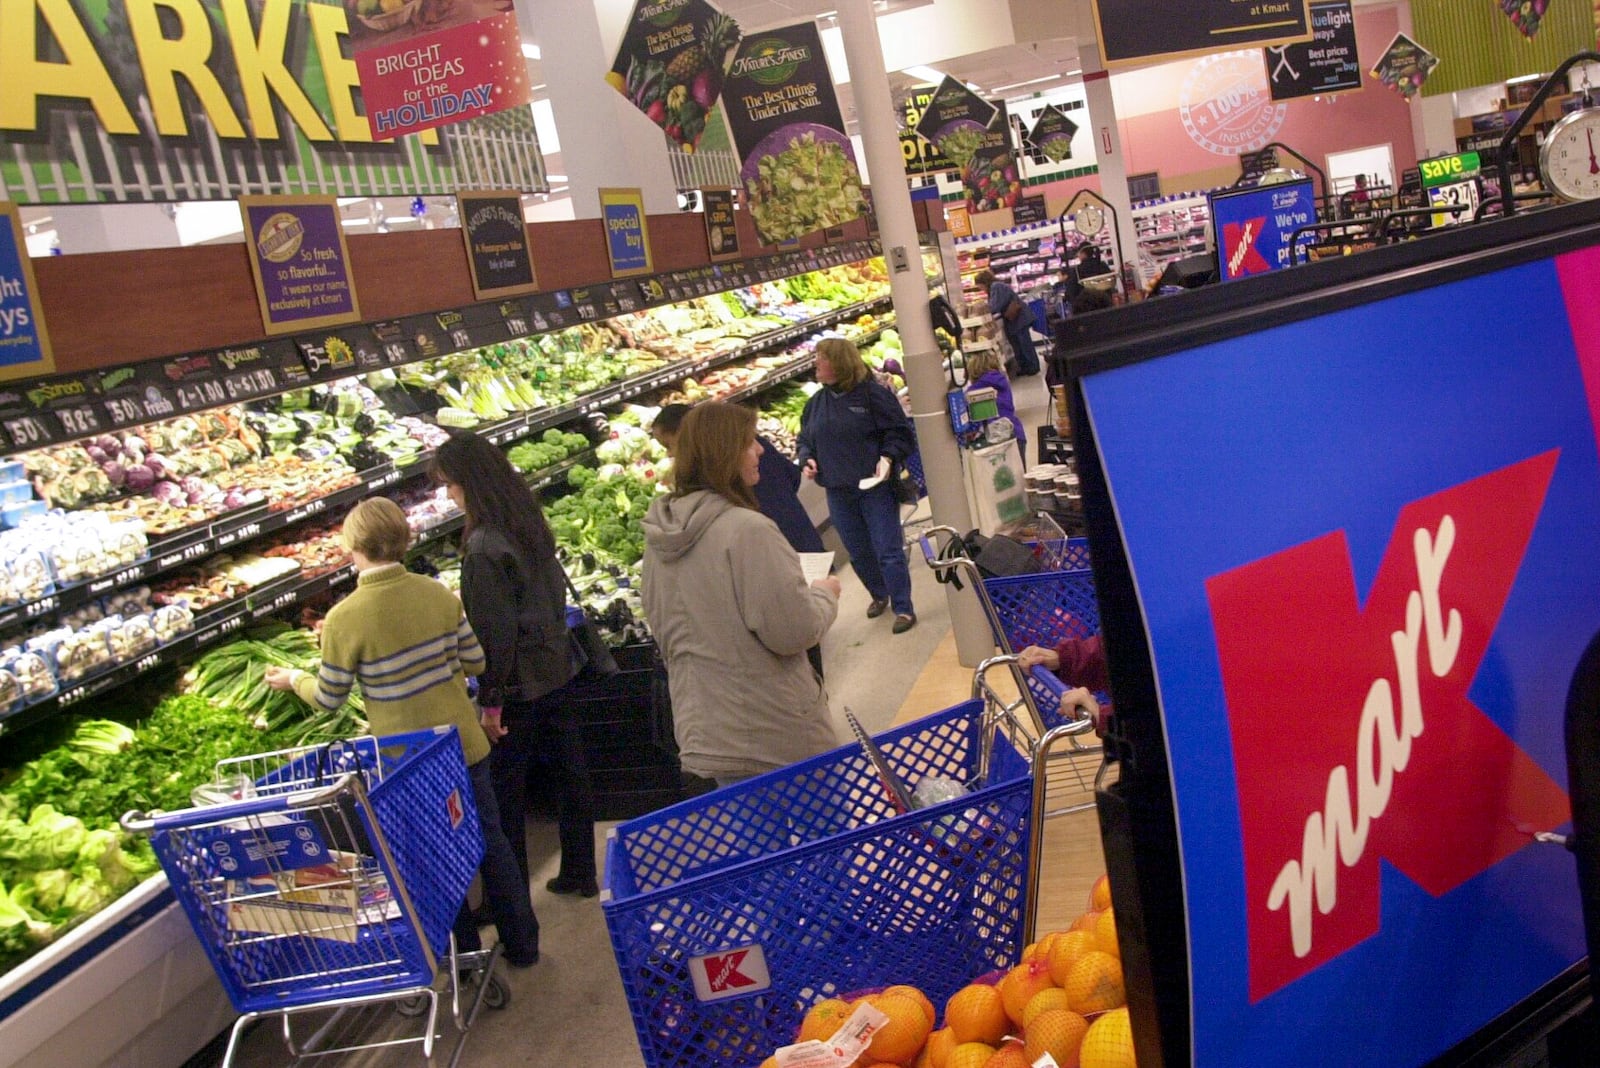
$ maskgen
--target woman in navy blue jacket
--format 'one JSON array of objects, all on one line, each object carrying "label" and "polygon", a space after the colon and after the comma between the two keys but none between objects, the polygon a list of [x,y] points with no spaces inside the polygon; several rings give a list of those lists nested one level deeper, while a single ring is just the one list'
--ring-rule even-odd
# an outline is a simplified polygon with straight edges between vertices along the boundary
[{"label": "woman in navy blue jacket", "polygon": [[882,474],[887,462],[904,463],[916,448],[915,433],[896,396],[874,380],[854,344],[844,339],[829,338],[816,347],[816,379],[825,387],[812,396],[803,411],[796,458],[806,478],[814,478],[826,491],[831,520],[872,600],[866,615],[874,619],[892,605],[895,616],[893,633],[903,633],[915,625],[910,576],[903,546],[899,507],[887,478],[866,491],[859,488],[860,481]]}]

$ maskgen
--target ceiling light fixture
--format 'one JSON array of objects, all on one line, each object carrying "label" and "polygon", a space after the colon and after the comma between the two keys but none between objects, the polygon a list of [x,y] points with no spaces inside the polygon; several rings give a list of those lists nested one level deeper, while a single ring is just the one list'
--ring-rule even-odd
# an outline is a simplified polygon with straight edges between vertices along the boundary
[{"label": "ceiling light fixture", "polygon": [[925,82],[936,83],[942,82],[946,75],[926,65],[917,65],[904,68],[900,72]]},{"label": "ceiling light fixture", "polygon": [[523,42],[521,46],[521,52],[527,59],[537,60],[541,59],[542,54],[539,46],[533,43]]},{"label": "ceiling light fixture", "polygon": [[568,180],[568,176],[564,174],[548,174],[546,177],[548,181],[558,183],[566,183]]}]

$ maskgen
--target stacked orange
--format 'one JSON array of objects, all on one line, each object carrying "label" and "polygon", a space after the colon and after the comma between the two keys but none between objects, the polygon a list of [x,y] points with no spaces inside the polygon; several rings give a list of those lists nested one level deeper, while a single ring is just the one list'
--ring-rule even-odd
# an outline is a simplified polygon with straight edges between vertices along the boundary
[{"label": "stacked orange", "polygon": [[1067,930],[1048,933],[1025,949],[1019,962],[992,985],[976,981],[956,991],[944,1005],[943,1026],[938,1028],[933,1003],[914,985],[893,986],[855,1001],[833,998],[818,1002],[807,1013],[795,1041],[830,1038],[864,999],[890,1018],[852,1068],[1027,1068],[1047,1052],[1061,1068],[1136,1068],[1115,919],[1108,878],[1101,876],[1091,891],[1089,907]]}]

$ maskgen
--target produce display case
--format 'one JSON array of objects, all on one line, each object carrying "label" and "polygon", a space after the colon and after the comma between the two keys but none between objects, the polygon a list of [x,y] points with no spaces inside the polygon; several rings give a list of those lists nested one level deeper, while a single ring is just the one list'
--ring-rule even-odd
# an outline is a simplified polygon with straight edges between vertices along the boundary
[{"label": "produce display case", "polygon": [[[395,433],[375,452],[332,438],[333,455],[295,456],[296,479],[251,487],[241,452],[250,430],[265,440],[284,419],[304,419],[298,399],[314,388],[331,423],[317,429],[326,438],[366,416],[392,430],[407,421],[426,431],[449,419],[505,447],[536,490],[577,498],[618,434],[636,432],[610,423],[632,403],[710,397],[752,403],[810,370],[813,340],[826,331],[872,343],[886,327],[887,288],[874,244],[860,241],[631,281],[592,286],[336,331],[313,342],[289,339],[64,377],[0,395],[0,446],[27,442],[33,453],[81,449],[93,465],[62,473],[91,487],[81,506],[110,512],[112,524],[148,516],[146,539],[119,558],[100,552],[94,569],[0,604],[0,644],[131,591],[185,596],[195,607],[147,640],[117,645],[113,655],[0,703],[0,729],[11,742],[63,722],[62,712],[117,715],[137,706],[122,697],[131,683],[167,678],[198,656],[224,648],[256,626],[319,611],[353,585],[354,571],[333,538],[340,518],[352,503],[374,492],[395,496],[407,509],[417,536],[414,556],[451,568],[449,545],[462,522],[426,484],[433,437]],[[596,684],[591,704],[600,713],[592,750],[604,807],[631,816],[677,798],[670,714],[653,647],[625,610],[616,617],[623,674]],[[61,1024],[78,1010],[56,997],[93,960],[95,969],[127,950],[126,929],[165,930],[171,904],[158,877],[84,920],[58,929],[56,940],[11,970],[21,982],[0,987],[0,1031],[22,1059],[71,1031]],[[527,376],[542,394],[529,398],[486,382],[487,401],[466,395],[461,373],[449,381],[457,396],[418,387],[416,375],[440,373],[457,348],[488,365],[561,366],[576,385],[563,395]],[[98,485],[109,464],[153,467],[152,438],[176,426],[195,439],[165,443],[163,459],[206,452],[210,470],[157,472],[183,492],[162,510],[131,489]],[[652,322],[673,322],[710,301],[745,300],[750,322],[716,335],[662,329],[658,352],[643,335]],[[556,353],[560,337],[618,337],[637,352],[624,361],[604,351]],[[588,575],[600,608],[614,607],[627,583],[602,566]],[[651,740],[650,759],[625,758],[601,734]],[[172,1063],[175,1048],[147,1035],[123,1047],[162,1049],[150,1063]],[[2,473],[33,495],[41,473],[8,466]],[[198,972],[186,996],[214,1000],[215,984]],[[199,431],[218,412],[230,423],[209,438]],[[214,1032],[215,1005],[192,1013]],[[146,599],[132,616],[163,606]]]},{"label": "produce display case", "polygon": [[1592,297],[1600,277],[1600,205],[1563,206],[1135,306],[1116,316],[1069,320],[1072,421],[1114,706],[1104,745],[1114,769],[1098,801],[1140,1065],[1592,1063],[1594,1046],[1561,1037],[1593,1019],[1580,896],[1572,855],[1544,838],[1571,829],[1562,712],[1584,649],[1600,626],[1600,568],[1589,549],[1600,518],[1600,320]]}]

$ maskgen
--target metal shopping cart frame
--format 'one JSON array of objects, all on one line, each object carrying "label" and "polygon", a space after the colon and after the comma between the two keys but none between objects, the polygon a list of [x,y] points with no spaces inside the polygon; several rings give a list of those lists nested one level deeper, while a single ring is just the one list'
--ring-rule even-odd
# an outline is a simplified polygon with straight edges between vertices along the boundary
[{"label": "metal shopping cart frame", "polygon": [[[216,802],[174,812],[130,812],[121,819],[125,830],[148,835],[174,892],[240,1017],[233,1027],[222,1065],[231,1065],[246,1027],[262,1017],[280,1016],[285,1046],[293,1057],[310,1058],[397,1045],[417,1044],[429,1060],[437,1034],[440,964],[447,964],[452,1016],[460,1035],[450,1062],[455,1067],[480,1008],[507,1005],[508,990],[492,970],[501,950],[459,953],[450,929],[482,856],[483,841],[455,728],[442,729],[290,749],[220,761],[207,792]],[[405,1016],[426,1015],[421,1035],[330,1047],[322,1045],[347,1012],[389,1001]],[[296,1014],[331,1009],[334,1015],[303,1042],[292,1026]],[[464,983],[476,990],[464,1005]]]}]

